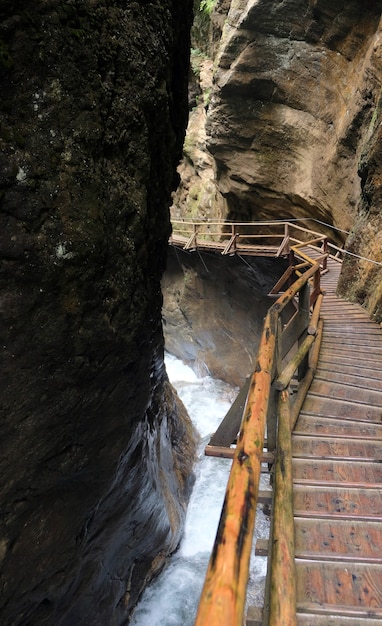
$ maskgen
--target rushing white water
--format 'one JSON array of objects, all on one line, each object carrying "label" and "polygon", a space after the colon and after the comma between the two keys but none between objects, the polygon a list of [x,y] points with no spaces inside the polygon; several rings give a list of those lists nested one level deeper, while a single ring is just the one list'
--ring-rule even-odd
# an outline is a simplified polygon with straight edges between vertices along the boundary
[{"label": "rushing white water", "polygon": [[[230,460],[204,456],[204,448],[210,436],[214,432],[235,398],[238,391],[221,381],[216,381],[209,377],[198,378],[192,370],[174,357],[166,355],[166,367],[169,378],[186,407],[193,422],[201,437],[197,464],[195,468],[196,480],[190,501],[186,520],[184,537],[179,548],[157,580],[146,589],[131,621],[132,626],[192,626],[195,620],[199,599],[210,554],[216,533],[231,463]],[[264,558],[252,559],[249,585],[251,603],[260,605],[263,593],[266,564]],[[267,537],[269,523],[259,507],[257,513],[257,536]]]}]

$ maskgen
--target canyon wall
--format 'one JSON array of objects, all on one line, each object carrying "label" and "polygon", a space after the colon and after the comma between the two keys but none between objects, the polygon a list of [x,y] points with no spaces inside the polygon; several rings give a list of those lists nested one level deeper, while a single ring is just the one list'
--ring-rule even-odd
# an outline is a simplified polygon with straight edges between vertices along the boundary
[{"label": "canyon wall", "polygon": [[160,0],[133,2],[94,0],[59,3],[52,0],[13,2],[0,1],[0,66],[2,90],[0,104],[0,290],[1,374],[0,473],[1,512],[0,523],[0,621],[3,626],[35,624],[110,626],[124,624],[145,584],[179,543],[192,479],[194,436],[186,412],[168,382],[163,363],[160,279],[166,263],[166,246],[170,228],[168,209],[187,122],[187,87],[192,6],[188,0]]},{"label": "canyon wall", "polygon": [[[210,47],[213,70],[207,108],[199,103],[191,113],[184,160],[180,171],[190,194],[185,202],[180,188],[174,198],[173,214],[194,217],[198,210],[202,218],[220,217],[234,220],[303,219],[308,227],[326,233],[336,245],[344,245],[354,253],[382,263],[381,230],[380,175],[381,167],[380,144],[382,55],[381,36],[381,0],[367,2],[336,0],[217,0],[212,16]],[[376,321],[382,320],[382,266],[346,257],[340,285],[341,293],[364,304]],[[208,194],[199,192],[201,180],[208,180]],[[213,158],[209,161],[199,156],[204,146]]]}]

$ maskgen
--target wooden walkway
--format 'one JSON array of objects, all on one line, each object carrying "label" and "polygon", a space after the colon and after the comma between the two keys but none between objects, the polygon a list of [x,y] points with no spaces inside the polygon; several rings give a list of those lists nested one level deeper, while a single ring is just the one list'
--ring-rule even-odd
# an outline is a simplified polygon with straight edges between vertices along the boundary
[{"label": "wooden walkway", "polygon": [[[273,599],[277,596],[280,613],[249,607],[246,626],[382,626],[382,328],[372,322],[360,305],[352,304],[335,296],[341,266],[332,256],[327,258],[328,245],[338,253],[341,252],[324,238],[313,239],[309,247],[296,237],[293,229],[304,229],[287,223],[276,247],[264,242],[254,229],[251,255],[290,256],[290,243],[294,254],[303,261],[315,258],[327,272],[321,275],[321,289],[324,292],[320,318],[324,321],[319,363],[314,365],[315,375],[292,430],[292,468],[293,496],[290,490],[290,542],[281,544],[288,549],[284,553],[271,533],[269,542],[259,541],[256,554],[268,553],[268,575],[265,603],[274,606]],[[220,572],[228,568],[229,557],[216,556],[229,539],[237,550],[237,544],[230,537],[235,504],[228,508],[227,496],[237,497],[232,484],[240,484],[237,475],[229,485],[197,619],[198,626],[238,625],[241,619],[225,616],[211,598],[219,598],[218,603],[229,592],[229,601],[224,600],[226,607],[235,607],[240,593],[236,591],[236,573],[232,582]],[[218,429],[212,436],[205,454],[235,458],[239,465],[246,462],[243,438],[237,455],[233,447],[243,416],[243,407],[248,405],[250,378]],[[186,250],[213,249],[222,254],[248,254],[247,244],[232,224],[232,235],[226,243],[203,240],[201,229],[204,225],[193,225],[193,232],[172,237],[172,243]],[[262,464],[273,464],[286,474],[287,458],[276,452],[263,453]],[[278,554],[277,561],[289,563],[281,571],[274,587],[272,551]],[[270,501],[269,492],[258,492],[257,503]],[[251,414],[244,411],[243,423]],[[222,585],[216,594],[213,585]]]},{"label": "wooden walkway", "polygon": [[322,287],[325,292],[321,314],[324,321],[324,330],[318,367],[292,436],[297,616],[297,623],[303,625],[324,625],[370,626],[382,623],[382,332],[379,326],[371,321],[361,306],[344,301],[334,294],[341,267],[329,258],[328,265],[329,273],[322,277]]}]

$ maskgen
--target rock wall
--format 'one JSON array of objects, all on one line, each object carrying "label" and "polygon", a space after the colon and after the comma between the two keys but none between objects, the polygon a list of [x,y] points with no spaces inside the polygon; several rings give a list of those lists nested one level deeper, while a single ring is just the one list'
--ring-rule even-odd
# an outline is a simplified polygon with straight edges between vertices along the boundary
[{"label": "rock wall", "polygon": [[[382,100],[380,96],[369,127],[369,131],[362,145],[363,149],[359,166],[359,174],[361,178],[361,195],[358,212],[352,229],[352,233],[346,243],[346,247],[354,256],[346,256],[339,282],[339,293],[349,299],[357,301],[366,307],[371,317],[377,322],[382,323],[382,175]],[[378,262],[373,263],[369,259]]]},{"label": "rock wall", "polygon": [[[284,0],[218,0],[212,17],[210,55],[214,60],[213,86],[207,112],[201,110],[200,102],[191,113],[184,159],[181,169],[182,185],[174,197],[173,213],[175,217],[220,217],[239,221],[300,218],[314,230],[321,230],[339,245],[344,244],[354,254],[382,262],[380,194],[380,126],[381,116],[380,89],[382,72],[381,57],[381,0],[361,3],[357,0]],[[341,293],[364,304],[377,322],[382,320],[382,266],[347,256],[340,284]],[[213,157],[213,161],[199,157],[205,145]],[[311,217],[330,226],[313,223]],[[200,191],[201,180],[209,184]],[[186,199],[182,189],[190,192]]]},{"label": "rock wall", "polygon": [[10,3],[0,0],[0,64],[2,91],[0,103],[0,302],[1,364],[0,483],[1,501],[0,536],[1,585],[0,618],[1,625],[47,624],[99,626],[123,624],[146,582],[178,544],[192,479],[194,436],[184,409],[169,385],[163,363],[160,279],[166,263],[166,244],[170,229],[168,209],[187,118],[187,84],[192,6],[188,0],[160,0],[132,2],[93,0],[59,3],[52,0]]},{"label": "rock wall", "polygon": [[258,0],[232,0],[224,28],[216,61],[215,84],[207,123],[208,147],[216,161],[218,187],[226,202],[228,218],[237,219],[260,219],[298,217],[313,217],[342,228],[350,228],[353,222],[360,193],[360,180],[357,172],[360,155],[360,139],[366,132],[373,114],[379,89],[379,24],[382,2],[375,1],[362,5],[357,1],[289,0],[285,2]]}]

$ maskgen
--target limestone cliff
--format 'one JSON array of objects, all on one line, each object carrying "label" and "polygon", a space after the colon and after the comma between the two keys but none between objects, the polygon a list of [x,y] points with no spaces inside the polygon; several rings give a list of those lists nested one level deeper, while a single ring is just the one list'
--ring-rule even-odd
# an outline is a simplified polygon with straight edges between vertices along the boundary
[{"label": "limestone cliff", "polygon": [[[367,2],[336,0],[217,0],[215,12],[212,16],[214,39],[210,49],[214,60],[213,86],[205,122],[206,138],[192,126],[189,133],[184,168],[191,160],[196,173],[192,180],[187,169],[187,187],[192,190],[199,177],[206,176],[205,164],[190,146],[192,137],[201,138],[214,158],[210,170],[216,188],[209,195],[209,205],[201,194],[183,206],[180,191],[175,198],[176,209],[195,215],[194,205],[198,200],[202,215],[224,217],[235,220],[260,220],[276,218],[312,218],[354,233],[346,244],[353,253],[381,262],[380,167],[380,93],[382,72],[381,47],[381,0]],[[382,318],[381,266],[347,259],[341,285],[341,292],[365,304],[377,320]],[[323,229],[338,245],[346,242],[347,234],[308,222],[315,229]]]},{"label": "limestone cliff", "polygon": [[142,0],[135,2],[92,0],[58,3],[52,0],[10,3],[0,0],[0,54],[1,89],[0,111],[1,397],[0,470],[1,512],[0,540],[1,582],[0,621],[3,626],[30,624],[110,626],[124,623],[147,579],[178,544],[191,483],[194,442],[189,420],[168,382],[163,363],[160,280],[166,261],[166,244],[170,229],[168,209],[187,118],[187,83],[192,5],[188,0]]}]

